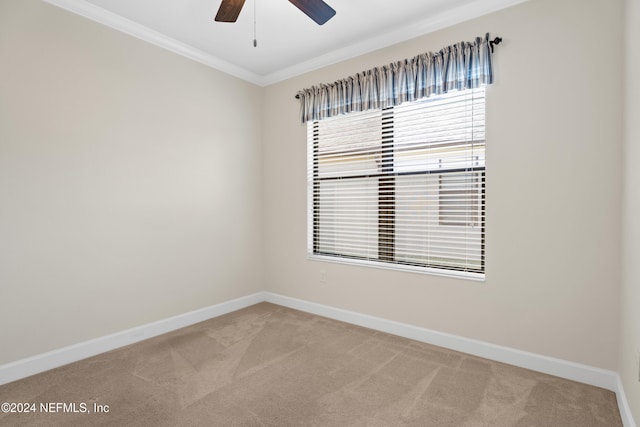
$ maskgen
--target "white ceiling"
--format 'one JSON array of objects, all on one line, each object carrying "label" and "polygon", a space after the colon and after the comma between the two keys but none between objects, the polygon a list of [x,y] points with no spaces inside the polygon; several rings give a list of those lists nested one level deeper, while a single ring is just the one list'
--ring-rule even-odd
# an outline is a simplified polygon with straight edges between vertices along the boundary
[{"label": "white ceiling", "polygon": [[[220,23],[213,20],[221,0],[43,0],[81,15],[259,85],[266,85],[352,57],[522,2],[527,0],[324,0],[338,12],[326,24],[319,26],[287,0],[247,0],[236,23]],[[254,31],[254,7],[255,12],[257,47],[253,47]]]}]

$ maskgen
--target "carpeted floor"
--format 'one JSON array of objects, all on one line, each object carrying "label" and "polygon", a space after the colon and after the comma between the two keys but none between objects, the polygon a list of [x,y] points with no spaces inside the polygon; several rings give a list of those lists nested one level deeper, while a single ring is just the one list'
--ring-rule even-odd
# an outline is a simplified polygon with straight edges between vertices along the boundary
[{"label": "carpeted floor", "polygon": [[24,425],[205,426],[563,426],[622,426],[615,395],[609,391],[499,363],[266,303],[262,303],[242,310],[0,387],[0,402],[36,403],[35,413],[0,413],[0,425]]}]

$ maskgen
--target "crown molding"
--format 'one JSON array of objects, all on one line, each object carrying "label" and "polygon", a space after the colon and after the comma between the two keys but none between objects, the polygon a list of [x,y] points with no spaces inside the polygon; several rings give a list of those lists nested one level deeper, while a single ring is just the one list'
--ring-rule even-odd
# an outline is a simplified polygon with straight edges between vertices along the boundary
[{"label": "crown molding", "polygon": [[258,85],[262,85],[262,76],[223,60],[165,35],[128,19],[92,4],[84,0],[41,0],[43,1],[104,25],[180,55],[210,67]]},{"label": "crown molding", "polygon": [[477,0],[469,4],[441,13],[430,16],[423,20],[396,30],[380,34],[367,40],[352,44],[304,62],[264,75],[258,74],[209,54],[121,16],[108,11],[84,0],[41,0],[43,1],[165,49],[215,69],[260,86],[266,86],[383,48],[506,8],[529,0]]},{"label": "crown molding", "polygon": [[430,16],[425,19],[399,29],[383,33],[363,41],[349,45],[326,54],[264,76],[261,85],[266,86],[337,63],[396,44],[430,33],[522,3],[530,0],[476,0],[475,2],[438,14]]}]

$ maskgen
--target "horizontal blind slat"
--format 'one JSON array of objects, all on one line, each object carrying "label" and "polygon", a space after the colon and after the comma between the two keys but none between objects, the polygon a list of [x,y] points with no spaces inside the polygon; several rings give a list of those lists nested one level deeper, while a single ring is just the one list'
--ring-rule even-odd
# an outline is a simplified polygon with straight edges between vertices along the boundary
[{"label": "horizontal blind slat", "polygon": [[389,109],[351,113],[308,124],[309,161],[307,174],[310,205],[310,253],[409,265],[477,272],[484,272],[485,181],[484,174],[485,152],[485,99],[484,88],[453,93],[404,104]]}]

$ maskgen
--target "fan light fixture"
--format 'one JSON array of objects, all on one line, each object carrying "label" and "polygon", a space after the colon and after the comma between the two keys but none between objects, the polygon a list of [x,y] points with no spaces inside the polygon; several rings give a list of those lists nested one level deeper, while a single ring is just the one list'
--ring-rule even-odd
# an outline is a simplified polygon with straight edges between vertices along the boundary
[{"label": "fan light fixture", "polygon": [[[288,0],[294,5],[318,24],[323,25],[337,13],[334,9],[322,0]],[[221,4],[215,18],[216,22],[236,22],[237,19],[244,5],[245,0],[222,0]]]}]

